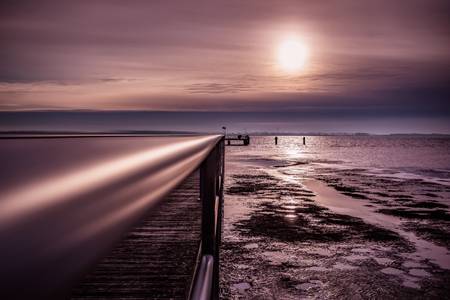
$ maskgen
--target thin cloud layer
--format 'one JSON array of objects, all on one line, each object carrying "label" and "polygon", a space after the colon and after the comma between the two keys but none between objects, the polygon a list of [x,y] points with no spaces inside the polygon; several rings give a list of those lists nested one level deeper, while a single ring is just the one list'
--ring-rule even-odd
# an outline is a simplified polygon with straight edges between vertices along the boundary
[{"label": "thin cloud layer", "polygon": [[[391,1],[261,1],[244,1],[73,1],[2,1],[0,9],[0,36],[2,43],[0,54],[0,110],[88,110],[253,111],[303,111],[312,105],[316,108],[338,107],[348,115],[356,108],[369,111],[382,103],[381,113],[420,115],[424,117],[447,114],[449,90],[446,83],[450,75],[450,3],[443,0],[425,1],[413,0]],[[299,35],[311,51],[304,69],[297,74],[286,74],[277,65],[276,50],[281,41],[289,34]]]}]

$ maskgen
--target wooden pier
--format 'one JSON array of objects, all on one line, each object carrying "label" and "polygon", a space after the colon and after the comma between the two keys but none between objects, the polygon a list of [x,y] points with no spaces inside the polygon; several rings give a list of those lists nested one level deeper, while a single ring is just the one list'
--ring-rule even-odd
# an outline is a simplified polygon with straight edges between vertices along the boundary
[{"label": "wooden pier", "polygon": [[227,136],[225,137],[225,141],[227,146],[246,146],[250,145],[250,136],[248,135],[236,135],[234,136]]},{"label": "wooden pier", "polygon": [[[0,266],[0,299],[189,299],[196,300],[219,299],[219,259],[223,213],[224,153],[224,138],[220,136],[178,136],[174,137],[148,136],[64,136],[60,137],[5,138],[0,145],[0,163],[7,172],[0,174]],[[60,169],[49,169],[49,163],[54,166]]]}]

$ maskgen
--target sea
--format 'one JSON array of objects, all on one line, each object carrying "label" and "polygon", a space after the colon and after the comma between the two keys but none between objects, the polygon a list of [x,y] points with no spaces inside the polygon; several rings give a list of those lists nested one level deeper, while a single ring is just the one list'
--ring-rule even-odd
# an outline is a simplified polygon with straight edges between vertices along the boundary
[{"label": "sea", "polygon": [[450,291],[450,136],[408,136],[404,135],[376,136],[356,136],[306,136],[303,144],[303,136],[279,136],[277,145],[274,136],[251,137],[250,146],[226,146],[226,185],[222,264],[223,298],[269,299],[387,299],[412,298],[443,299]]}]

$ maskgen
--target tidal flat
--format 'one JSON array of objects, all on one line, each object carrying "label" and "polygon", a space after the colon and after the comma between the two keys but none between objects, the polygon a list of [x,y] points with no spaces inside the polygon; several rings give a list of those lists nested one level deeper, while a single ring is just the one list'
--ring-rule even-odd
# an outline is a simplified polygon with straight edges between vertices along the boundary
[{"label": "tidal flat", "polygon": [[445,180],[435,180],[426,177],[402,176],[390,171],[377,172],[374,168],[355,167],[332,161],[291,157],[253,155],[248,158],[232,153],[228,159],[226,180],[224,228],[221,257],[221,298],[227,299],[445,299],[450,291],[450,255],[449,251],[450,217],[448,208],[450,188]]}]

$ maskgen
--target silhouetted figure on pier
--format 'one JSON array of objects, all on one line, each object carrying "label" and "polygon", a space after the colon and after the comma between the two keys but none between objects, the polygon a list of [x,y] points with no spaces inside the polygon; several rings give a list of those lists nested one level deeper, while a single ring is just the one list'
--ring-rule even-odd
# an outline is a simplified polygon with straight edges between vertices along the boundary
[{"label": "silhouetted figure on pier", "polygon": [[275,137],[275,145],[279,144],[278,143],[278,137]]},{"label": "silhouetted figure on pier", "polygon": [[303,145],[306,145],[306,137],[303,137]]}]

